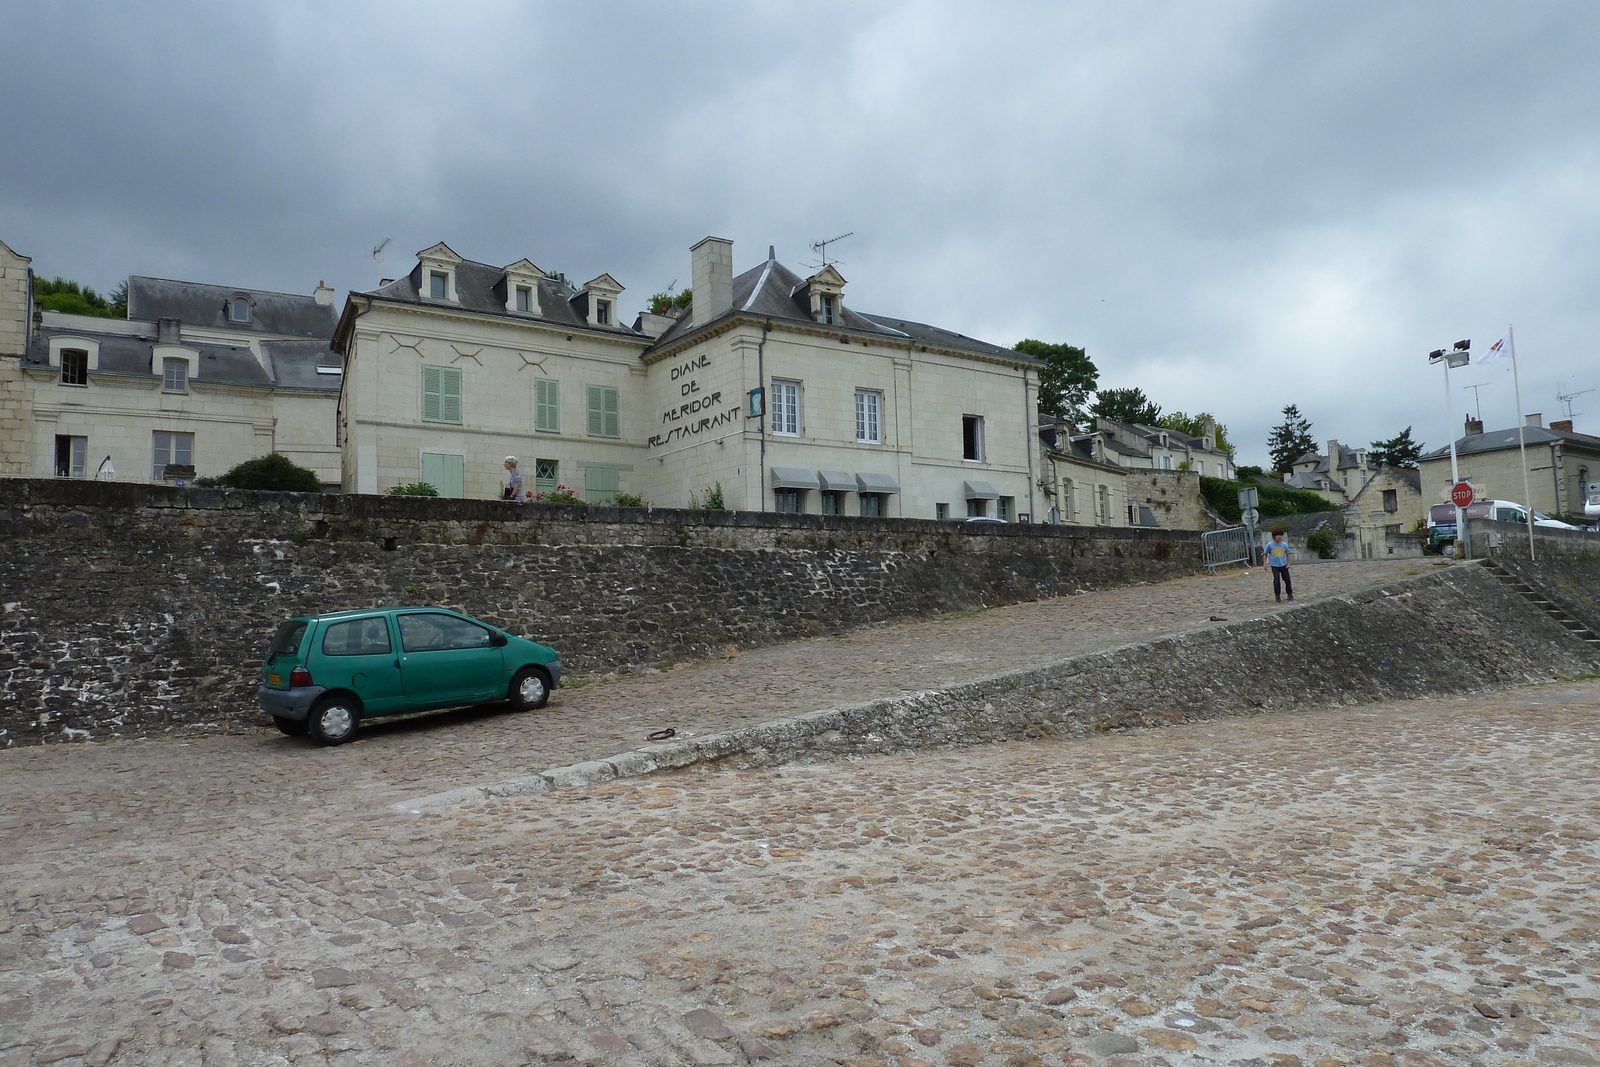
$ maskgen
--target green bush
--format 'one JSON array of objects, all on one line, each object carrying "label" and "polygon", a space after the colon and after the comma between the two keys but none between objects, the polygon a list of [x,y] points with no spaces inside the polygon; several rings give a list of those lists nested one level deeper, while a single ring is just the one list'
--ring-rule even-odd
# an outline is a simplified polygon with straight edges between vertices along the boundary
[{"label": "green bush", "polygon": [[620,492],[614,498],[613,503],[615,506],[626,507],[650,507],[649,502],[641,497],[633,494]]},{"label": "green bush", "polygon": [[[1258,486],[1258,509],[1263,517],[1299,514],[1312,514],[1335,510],[1334,505],[1317,494],[1308,491],[1262,486]],[[1225,519],[1232,522],[1242,521],[1237,494],[1248,485],[1244,482],[1201,476],[1201,492],[1209,504]]]},{"label": "green bush", "polygon": [[538,503],[564,505],[587,506],[588,502],[574,491],[563,485],[558,485],[554,490],[538,493],[533,496],[532,500]]},{"label": "green bush", "polygon": [[395,485],[386,490],[387,495],[433,497],[439,496],[438,489],[430,483],[420,481],[416,482]]},{"label": "green bush", "polygon": [[255,490],[301,492],[321,492],[323,487],[320,479],[315,472],[300,466],[281,454],[274,453],[243,462],[215,480],[216,484],[228,488]]},{"label": "green bush", "polygon": [[1314,552],[1322,559],[1333,559],[1337,557],[1337,543],[1336,536],[1333,530],[1326,528],[1320,528],[1307,536],[1307,549]]}]

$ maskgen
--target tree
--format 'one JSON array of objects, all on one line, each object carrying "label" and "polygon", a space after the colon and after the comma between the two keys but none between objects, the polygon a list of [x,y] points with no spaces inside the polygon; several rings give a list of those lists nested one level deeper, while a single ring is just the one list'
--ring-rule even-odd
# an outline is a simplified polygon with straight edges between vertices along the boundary
[{"label": "tree", "polygon": [[1234,447],[1228,439],[1227,428],[1208,413],[1202,413],[1192,416],[1180,411],[1162,414],[1153,425],[1179,432],[1192,437],[1203,437],[1206,431],[1205,423],[1208,418],[1213,420],[1216,448],[1224,453],[1231,459],[1235,453]]},{"label": "tree", "polygon": [[274,452],[239,464],[216,480],[216,484],[226,488],[299,492],[322,492],[322,484],[315,472],[296,464],[285,456]]},{"label": "tree", "polygon": [[692,306],[693,289],[684,289],[675,295],[667,292],[661,292],[654,294],[649,298],[648,309],[651,314],[666,315],[685,311]]},{"label": "tree", "polygon": [[1038,402],[1040,414],[1066,419],[1075,428],[1083,419],[1087,402],[1097,383],[1098,370],[1082,348],[1066,344],[1054,344],[1032,339],[1025,339],[1014,344],[1014,350],[1042,360],[1046,366],[1040,370]]},{"label": "tree", "polygon": [[1387,440],[1371,442],[1369,449],[1369,463],[1375,466],[1387,465],[1395,467],[1416,469],[1424,447],[1423,443],[1412,441],[1412,426],[1407,426],[1401,433]]},{"label": "tree", "polygon": [[1138,387],[1100,390],[1090,410],[1092,414],[1119,422],[1154,425],[1160,417],[1161,407],[1152,401]]},{"label": "tree", "polygon": [[1296,404],[1289,404],[1281,410],[1285,421],[1271,430],[1267,443],[1274,470],[1278,472],[1291,471],[1296,458],[1316,450],[1316,440],[1311,436],[1311,423],[1302,416]]},{"label": "tree", "polygon": [[126,283],[113,293],[113,300],[120,298],[120,306],[100,295],[92,288],[64,278],[47,279],[36,277],[34,281],[34,303],[42,310],[104,318],[126,318]]}]

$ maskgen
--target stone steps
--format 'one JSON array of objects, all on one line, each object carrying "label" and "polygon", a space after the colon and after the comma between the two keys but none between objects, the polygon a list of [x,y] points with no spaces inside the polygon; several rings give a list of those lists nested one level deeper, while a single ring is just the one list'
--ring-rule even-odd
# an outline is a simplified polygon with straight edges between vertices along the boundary
[{"label": "stone steps", "polygon": [[1495,577],[1503,584],[1543,611],[1568,631],[1586,642],[1593,648],[1600,649],[1600,636],[1579,620],[1573,617],[1547,598],[1539,591],[1507,570],[1497,560],[1489,559],[1481,563],[1485,571]]}]

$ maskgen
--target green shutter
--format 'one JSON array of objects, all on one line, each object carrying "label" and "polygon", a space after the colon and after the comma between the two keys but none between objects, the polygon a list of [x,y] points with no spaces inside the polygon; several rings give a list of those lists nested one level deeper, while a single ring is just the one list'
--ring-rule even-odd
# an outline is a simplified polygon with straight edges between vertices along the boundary
[{"label": "green shutter", "polygon": [[587,415],[587,432],[589,436],[620,438],[619,394],[615,387],[589,385],[586,389]]},{"label": "green shutter", "polygon": [[620,436],[619,394],[616,388],[607,387],[603,389],[604,417],[604,436],[616,438]]},{"label": "green shutter", "polygon": [[585,499],[591,503],[610,504],[620,489],[619,467],[589,466],[584,469],[585,481]]},{"label": "green shutter", "polygon": [[536,379],[535,414],[536,418],[535,427],[538,431],[559,432],[560,428],[559,393],[559,382],[555,380]]},{"label": "green shutter", "polygon": [[442,421],[454,424],[461,424],[463,420],[462,403],[462,372],[458,367],[448,369],[441,369]]},{"label": "green shutter", "polygon": [[437,422],[442,421],[442,393],[441,378],[442,368],[425,366],[422,369],[422,421]]},{"label": "green shutter", "polygon": [[448,454],[422,453],[422,480],[434,486],[442,497],[459,498],[464,497],[464,459],[461,455]]}]

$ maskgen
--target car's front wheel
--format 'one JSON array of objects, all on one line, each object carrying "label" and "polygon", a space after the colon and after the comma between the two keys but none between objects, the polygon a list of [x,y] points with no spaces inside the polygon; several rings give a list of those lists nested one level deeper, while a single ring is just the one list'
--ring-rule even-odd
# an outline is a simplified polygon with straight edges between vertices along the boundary
[{"label": "car's front wheel", "polygon": [[285,735],[294,736],[304,736],[308,731],[308,724],[306,720],[274,715],[273,720],[277,729]]},{"label": "car's front wheel", "polygon": [[358,729],[360,716],[360,707],[354,700],[342,697],[330,697],[318,702],[311,710],[307,720],[307,727],[312,737],[323,745],[339,745],[354,739]]},{"label": "car's front wheel", "polygon": [[509,689],[509,698],[516,710],[522,711],[540,708],[547,704],[550,693],[550,684],[548,675],[539,667],[525,667],[514,676]]}]

